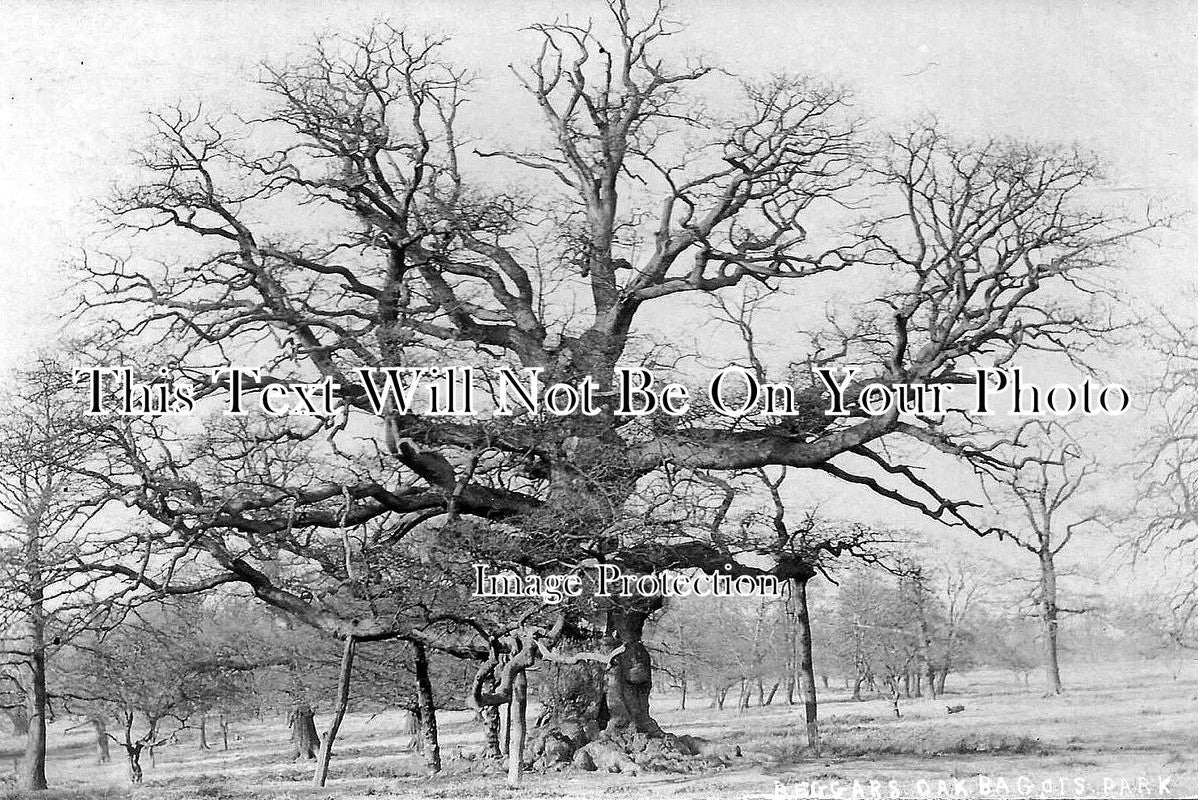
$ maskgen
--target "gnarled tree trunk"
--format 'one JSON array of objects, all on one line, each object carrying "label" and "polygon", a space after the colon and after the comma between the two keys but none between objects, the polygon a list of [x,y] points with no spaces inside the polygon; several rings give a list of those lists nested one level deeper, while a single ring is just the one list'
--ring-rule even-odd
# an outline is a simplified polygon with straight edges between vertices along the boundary
[{"label": "gnarled tree trunk", "polygon": [[292,709],[288,721],[291,728],[291,736],[293,760],[304,759],[316,759],[320,746],[320,739],[316,731],[314,720],[314,710],[306,703],[300,703]]},{"label": "gnarled tree trunk", "polygon": [[140,759],[143,749],[143,745],[139,743],[135,744],[125,744],[124,748],[126,752],[127,764],[131,782],[135,784],[140,784],[143,779],[143,770],[140,763]]},{"label": "gnarled tree trunk", "polygon": [[503,758],[504,750],[502,745],[501,734],[500,714],[497,706],[488,706],[482,710],[484,728],[485,732],[485,744],[484,753],[485,757],[498,760]]},{"label": "gnarled tree trunk", "polygon": [[652,659],[642,640],[644,626],[649,612],[633,608],[616,607],[608,611],[608,639],[624,647],[623,651],[613,659],[606,673],[604,695],[608,717],[605,730],[612,731],[623,729],[652,736],[662,735],[662,730],[650,713],[649,700],[652,684]]}]

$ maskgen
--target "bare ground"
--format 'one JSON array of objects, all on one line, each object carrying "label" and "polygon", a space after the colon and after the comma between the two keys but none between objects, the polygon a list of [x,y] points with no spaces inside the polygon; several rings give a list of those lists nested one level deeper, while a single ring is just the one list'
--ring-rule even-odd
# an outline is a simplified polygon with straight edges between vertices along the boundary
[{"label": "bare ground", "polygon": [[[656,774],[637,777],[571,772],[529,775],[525,788],[506,788],[500,766],[471,757],[481,748],[481,735],[468,712],[446,712],[440,720],[446,767],[441,777],[427,779],[418,756],[404,751],[395,713],[350,715],[342,726],[327,788],[311,787],[311,762],[291,763],[288,756],[288,733],[282,719],[232,728],[241,736],[227,750],[199,751],[193,731],[182,734],[178,744],[159,748],[153,768],[145,756],[146,781],[130,789],[120,747],[112,746],[113,764],[96,765],[89,731],[65,732],[69,721],[52,726],[49,777],[54,790],[40,795],[43,800],[76,798],[313,800],[379,798],[761,798],[823,793],[827,796],[1000,797],[1198,797],[1198,664],[1193,664],[1176,679],[1154,665],[1073,667],[1066,672],[1067,693],[1057,698],[1040,696],[1035,675],[1030,690],[1003,674],[983,671],[952,677],[947,698],[904,700],[897,720],[887,698],[853,702],[837,689],[825,690],[821,708],[826,746],[819,758],[806,750],[801,708],[777,704],[740,713],[710,709],[704,697],[682,712],[673,697],[655,699],[656,716],[666,729],[739,745],[743,755],[721,769],[700,774]],[[11,786],[12,766],[21,742],[0,738],[0,778]],[[946,705],[965,704],[965,712],[947,715]]]}]

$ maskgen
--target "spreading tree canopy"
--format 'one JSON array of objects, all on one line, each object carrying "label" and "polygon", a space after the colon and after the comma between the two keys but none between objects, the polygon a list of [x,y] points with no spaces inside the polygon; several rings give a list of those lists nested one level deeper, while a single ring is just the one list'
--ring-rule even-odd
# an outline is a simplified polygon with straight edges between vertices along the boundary
[{"label": "spreading tree canopy", "polygon": [[[849,482],[948,524],[970,526],[970,498],[936,487],[901,454],[929,447],[980,470],[1003,469],[1003,438],[968,421],[861,412],[854,399],[866,383],[959,384],[976,365],[1006,365],[1028,350],[1065,352],[1107,331],[1101,276],[1138,227],[1084,201],[1101,174],[1095,160],[1076,149],[1003,140],[960,141],[928,120],[886,137],[857,121],[844,89],[794,74],[740,82],[714,64],[671,56],[672,23],[661,6],[642,13],[614,0],[604,20],[536,24],[537,51],[507,77],[536,105],[543,135],[514,145],[498,133],[470,139],[471,76],[444,56],[444,42],[382,22],[358,38],[324,38],[295,60],[265,67],[259,84],[270,101],[249,118],[180,107],[155,113],[155,134],[140,153],[141,178],[111,197],[110,220],[131,242],[127,254],[88,256],[84,306],[107,325],[114,358],[150,369],[170,361],[203,381],[217,364],[260,365],[256,387],[331,379],[343,387],[344,409],[327,418],[124,419],[108,429],[110,463],[96,475],[161,525],[145,538],[149,559],[122,574],[159,590],[243,583],[262,599],[337,637],[400,638],[466,657],[493,657],[487,640],[529,620],[527,603],[484,603],[467,595],[469,557],[550,572],[597,558],[651,569],[707,567],[727,562],[725,477],[773,466]],[[540,368],[542,384],[592,377],[603,398],[617,368],[674,362],[682,380],[691,365],[729,358],[725,343],[709,338],[694,353],[655,334],[662,318],[698,330],[748,289],[770,293],[794,333],[763,366],[793,384],[802,414],[731,419],[699,407],[683,417],[590,416],[438,417],[373,408],[354,375],[362,368],[458,364]],[[846,417],[829,417],[814,365],[857,366]],[[647,605],[635,608],[619,639],[636,642]],[[742,314],[741,334],[760,324]]]}]

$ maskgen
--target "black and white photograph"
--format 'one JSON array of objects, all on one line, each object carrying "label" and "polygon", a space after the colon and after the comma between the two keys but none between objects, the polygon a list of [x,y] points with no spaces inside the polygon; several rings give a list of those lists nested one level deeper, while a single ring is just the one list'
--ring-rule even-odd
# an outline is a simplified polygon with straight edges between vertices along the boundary
[{"label": "black and white photograph", "polygon": [[666,800],[1198,798],[1198,5],[1191,0],[176,0],[0,0],[0,676],[0,797],[27,800]]}]

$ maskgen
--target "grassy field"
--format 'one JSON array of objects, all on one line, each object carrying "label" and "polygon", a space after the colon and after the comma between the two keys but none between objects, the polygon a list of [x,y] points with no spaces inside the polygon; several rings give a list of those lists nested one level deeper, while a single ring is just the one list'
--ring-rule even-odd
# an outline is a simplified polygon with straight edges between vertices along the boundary
[{"label": "grassy field", "polygon": [[[706,701],[680,712],[675,698],[655,698],[656,716],[666,729],[739,745],[744,755],[721,770],[697,775],[657,774],[635,777],[565,772],[529,776],[525,788],[506,789],[499,766],[471,759],[482,743],[469,713],[448,712],[440,720],[445,773],[430,781],[415,754],[403,752],[395,714],[350,716],[342,727],[327,788],[311,788],[311,764],[288,761],[288,733],[282,722],[234,727],[240,737],[228,750],[199,751],[193,736],[159,749],[142,785],[130,789],[119,749],[113,746],[113,764],[97,766],[87,730],[65,733],[67,721],[53,726],[48,774],[54,791],[39,796],[46,799],[80,798],[321,800],[371,798],[771,798],[811,796],[844,797],[1198,797],[1198,667],[1195,663],[1174,680],[1164,670],[1148,665],[1072,666],[1065,671],[1068,692],[1060,697],[1042,698],[1034,675],[1030,691],[999,673],[975,673],[951,677],[947,698],[903,701],[897,720],[887,698],[854,702],[835,690],[825,691],[821,711],[827,748],[816,758],[805,749],[801,709],[779,704],[740,713],[708,709]],[[0,739],[0,770],[11,787],[11,765],[20,742]],[[965,712],[947,715],[948,705],[965,704]]]}]

